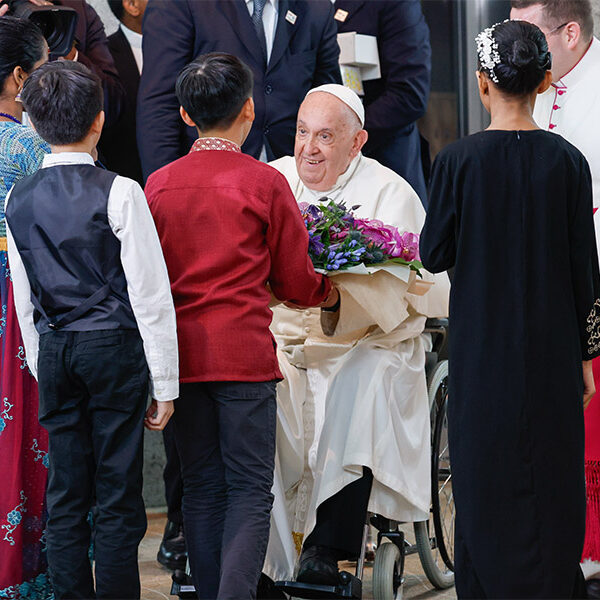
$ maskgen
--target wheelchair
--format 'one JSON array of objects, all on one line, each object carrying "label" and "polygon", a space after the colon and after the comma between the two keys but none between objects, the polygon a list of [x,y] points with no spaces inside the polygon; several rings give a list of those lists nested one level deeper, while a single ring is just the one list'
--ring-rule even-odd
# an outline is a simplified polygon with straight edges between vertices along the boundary
[{"label": "wheelchair", "polygon": [[[426,371],[431,424],[431,465],[432,499],[429,520],[413,523],[415,544],[408,543],[399,523],[378,515],[369,515],[364,528],[362,548],[354,574],[344,571],[340,572],[339,582],[336,586],[328,585],[306,584],[294,581],[275,581],[275,588],[291,598],[324,599],[346,599],[360,600],[362,596],[362,580],[367,559],[372,559],[373,572],[372,576],[373,596],[374,600],[390,600],[402,598],[405,556],[418,554],[424,572],[431,584],[439,590],[454,586],[454,526],[455,516],[448,439],[448,361],[443,356],[448,328],[448,319],[427,319],[425,332],[432,336],[432,351],[426,354]],[[195,591],[188,573],[174,573],[171,594],[184,598],[196,598]],[[369,543],[370,525],[378,531],[376,543]]]}]

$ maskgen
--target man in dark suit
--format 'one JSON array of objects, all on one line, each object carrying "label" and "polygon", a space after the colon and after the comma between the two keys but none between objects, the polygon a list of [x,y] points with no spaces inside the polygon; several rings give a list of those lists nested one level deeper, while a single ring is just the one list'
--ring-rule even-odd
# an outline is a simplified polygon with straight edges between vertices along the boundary
[{"label": "man in dark suit", "polygon": [[121,24],[117,31],[108,37],[108,45],[125,92],[125,96],[121,112],[115,124],[104,129],[99,147],[103,164],[110,170],[135,180],[142,185],[143,180],[136,139],[136,104],[142,64],[142,20],[148,0],[108,0],[109,6]]},{"label": "man in dark suit", "polygon": [[335,0],[335,18],[339,32],[356,32],[377,37],[382,78],[364,82],[364,102],[366,114],[365,128],[369,134],[369,139],[363,150],[364,155],[375,159],[406,179],[426,205],[426,187],[421,156],[421,142],[416,122],[426,111],[430,89],[431,67],[431,52],[428,27],[423,17],[420,0]]},{"label": "man in dark suit", "polygon": [[150,0],[144,20],[144,61],[153,66],[142,73],[138,101],[138,140],[144,176],[187,153],[197,136],[193,129],[182,124],[174,91],[175,80],[183,67],[200,54],[216,51],[235,54],[253,70],[256,119],[242,151],[255,157],[269,160],[293,153],[297,109],[309,88],[325,83],[341,82],[333,7],[330,0],[206,0],[199,2],[192,0]]}]

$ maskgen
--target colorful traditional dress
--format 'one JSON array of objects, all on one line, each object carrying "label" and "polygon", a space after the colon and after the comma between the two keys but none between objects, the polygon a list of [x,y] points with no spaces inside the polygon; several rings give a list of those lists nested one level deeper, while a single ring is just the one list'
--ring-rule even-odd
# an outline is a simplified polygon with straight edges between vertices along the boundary
[{"label": "colorful traditional dress", "polygon": [[47,473],[47,433],[38,423],[38,394],[36,382],[28,370],[13,301],[10,271],[7,262],[4,203],[7,193],[16,181],[36,171],[41,164],[44,155],[50,150],[46,143],[30,128],[10,122],[0,122],[0,358],[0,494],[0,598],[43,600],[52,596],[47,576],[44,538],[45,520],[45,492]]}]

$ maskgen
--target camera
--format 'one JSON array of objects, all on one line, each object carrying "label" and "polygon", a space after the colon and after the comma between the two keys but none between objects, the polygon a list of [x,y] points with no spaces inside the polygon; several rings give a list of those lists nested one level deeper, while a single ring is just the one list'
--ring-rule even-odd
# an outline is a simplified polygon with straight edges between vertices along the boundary
[{"label": "camera", "polygon": [[57,5],[36,6],[27,0],[8,0],[9,12],[12,16],[32,21],[40,28],[48,44],[51,56],[55,58],[67,55],[72,49],[78,17],[77,13],[74,9]]}]

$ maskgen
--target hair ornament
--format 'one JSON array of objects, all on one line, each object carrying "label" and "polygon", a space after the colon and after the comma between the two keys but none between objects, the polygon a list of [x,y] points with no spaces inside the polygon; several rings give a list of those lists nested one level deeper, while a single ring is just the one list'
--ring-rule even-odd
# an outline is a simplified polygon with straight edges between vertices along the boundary
[{"label": "hair ornament", "polygon": [[[502,62],[498,50],[498,45],[493,36],[495,28],[502,23],[496,23],[490,27],[486,28],[476,36],[475,40],[477,44],[477,51],[480,64],[488,72],[491,80],[498,85],[499,81],[495,73],[494,68]],[[503,23],[509,21],[507,18]]]}]

